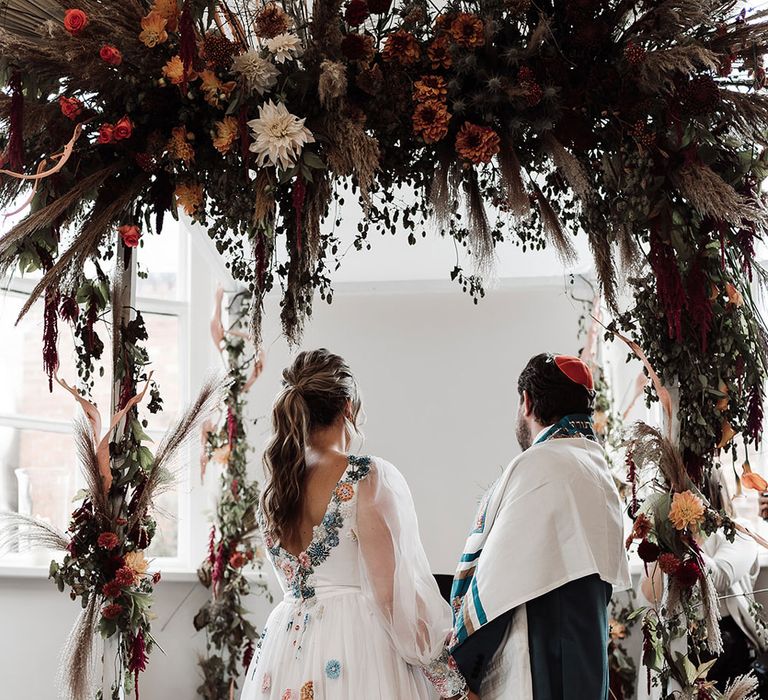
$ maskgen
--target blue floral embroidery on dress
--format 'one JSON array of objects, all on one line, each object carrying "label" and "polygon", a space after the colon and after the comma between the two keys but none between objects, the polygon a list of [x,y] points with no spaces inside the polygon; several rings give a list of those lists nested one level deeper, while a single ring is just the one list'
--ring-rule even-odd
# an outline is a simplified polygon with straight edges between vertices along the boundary
[{"label": "blue floral embroidery on dress", "polygon": [[[305,551],[297,557],[288,552],[269,536],[265,534],[265,545],[277,568],[284,575],[293,595],[297,598],[306,599],[314,597],[315,591],[309,582],[310,576],[314,573],[314,569],[328,558],[332,549],[340,544],[339,532],[344,524],[344,516],[343,507],[355,497],[354,485],[370,474],[371,464],[371,457],[358,457],[349,455],[347,468],[335,488],[320,526],[316,528],[311,542]],[[259,509],[259,525],[266,534],[266,529],[263,518],[263,514]]]},{"label": "blue floral embroidery on dress", "polygon": [[326,674],[328,678],[333,679],[338,679],[341,673],[341,664],[338,660],[334,659],[327,662],[325,669]]}]

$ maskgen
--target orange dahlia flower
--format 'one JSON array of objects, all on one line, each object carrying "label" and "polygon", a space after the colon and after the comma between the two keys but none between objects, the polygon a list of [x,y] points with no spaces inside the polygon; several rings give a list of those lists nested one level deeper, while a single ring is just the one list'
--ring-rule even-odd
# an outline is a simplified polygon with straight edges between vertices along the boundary
[{"label": "orange dahlia flower", "polygon": [[433,75],[426,75],[414,83],[414,101],[421,102],[433,100],[444,101],[447,96],[447,89],[444,77]]},{"label": "orange dahlia flower", "polygon": [[203,191],[201,183],[189,182],[184,183],[180,183],[176,186],[174,194],[177,206],[181,206],[187,215],[191,216],[195,216],[202,205],[203,199]]},{"label": "orange dahlia flower", "polygon": [[178,28],[178,22],[180,15],[180,10],[178,0],[155,0],[151,9],[161,15],[167,22],[165,29],[170,32],[175,32]]},{"label": "orange dahlia flower", "polygon": [[441,68],[446,69],[450,68],[452,64],[452,57],[449,48],[449,44],[446,36],[442,35],[435,39],[430,45],[427,50],[427,54],[433,69],[437,69]]},{"label": "orange dahlia flower", "polygon": [[220,153],[225,154],[229,152],[239,135],[239,129],[238,120],[234,117],[230,116],[226,116],[223,120],[215,122],[215,134],[213,138],[213,142],[214,146]]},{"label": "orange dahlia flower", "polygon": [[450,34],[456,43],[460,46],[467,48],[473,48],[483,46],[485,42],[484,25],[482,20],[475,15],[467,13],[459,13],[451,24],[450,29]]},{"label": "orange dahlia flower", "polygon": [[434,143],[444,138],[448,132],[448,127],[450,120],[450,115],[444,102],[434,100],[417,103],[412,119],[414,132],[418,135],[427,143]]},{"label": "orange dahlia flower", "polygon": [[172,159],[181,161],[185,163],[193,162],[195,153],[193,148],[189,141],[189,134],[184,126],[177,126],[172,131],[172,135],[166,146]]},{"label": "orange dahlia flower", "polygon": [[705,511],[705,507],[701,498],[694,494],[689,489],[683,492],[674,494],[669,514],[669,519],[677,530],[686,530],[684,529],[696,530],[703,521]]},{"label": "orange dahlia flower", "polygon": [[388,62],[398,62],[403,65],[410,65],[416,62],[420,57],[420,47],[414,35],[405,30],[401,29],[388,35],[386,39],[384,48],[382,52],[383,59]]},{"label": "orange dahlia flower", "polygon": [[497,133],[491,128],[477,125],[466,122],[462,126],[456,138],[455,146],[457,154],[464,159],[475,164],[487,163],[500,151],[500,139]]}]

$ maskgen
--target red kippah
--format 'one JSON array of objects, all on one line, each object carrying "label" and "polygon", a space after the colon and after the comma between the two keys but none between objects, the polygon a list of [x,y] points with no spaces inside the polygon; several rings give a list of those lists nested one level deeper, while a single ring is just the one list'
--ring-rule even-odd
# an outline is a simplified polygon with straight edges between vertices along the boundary
[{"label": "red kippah", "polygon": [[592,392],[594,389],[594,381],[592,373],[587,364],[577,357],[562,355],[554,356],[554,361],[557,366],[569,379],[575,383],[583,386]]}]

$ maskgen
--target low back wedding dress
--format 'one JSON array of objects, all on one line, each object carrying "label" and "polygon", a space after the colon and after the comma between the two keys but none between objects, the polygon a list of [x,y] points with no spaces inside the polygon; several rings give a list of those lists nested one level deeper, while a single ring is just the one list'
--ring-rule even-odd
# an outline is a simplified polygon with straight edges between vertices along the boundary
[{"label": "low back wedding dress", "polygon": [[[292,554],[267,535],[264,544],[285,596],[268,618],[257,652],[247,672],[241,700],[415,700],[462,695],[465,683],[444,648],[451,626],[450,606],[441,598],[420,540],[413,501],[405,480],[394,466],[377,458],[349,456],[347,466],[332,493],[322,523],[315,527],[310,544],[300,554]],[[262,513],[258,514],[262,531],[266,532]]]}]

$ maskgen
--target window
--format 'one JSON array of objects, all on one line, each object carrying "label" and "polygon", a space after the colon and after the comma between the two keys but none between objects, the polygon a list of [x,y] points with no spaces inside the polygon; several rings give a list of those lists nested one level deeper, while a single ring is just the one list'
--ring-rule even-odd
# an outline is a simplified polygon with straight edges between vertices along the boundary
[{"label": "window", "polygon": [[[72,508],[72,497],[82,485],[71,426],[80,409],[66,392],[55,386],[50,394],[41,360],[42,302],[37,303],[18,326],[14,323],[36,280],[16,277],[5,284],[0,296],[0,384],[4,388],[0,395],[0,510],[14,510],[45,519],[65,530]],[[136,306],[144,316],[149,336],[148,349],[163,401],[163,411],[155,416],[142,412],[149,420],[148,434],[156,444],[198,385],[210,362],[205,352],[192,363],[189,349],[201,344],[191,338],[207,337],[208,311],[213,300],[211,267],[201,260],[206,244],[195,231],[196,245],[189,245],[191,236],[186,226],[169,218],[161,235],[144,235],[138,257],[140,270],[147,270],[148,276],[138,278]],[[178,488],[160,497],[156,511],[158,530],[149,554],[169,559],[166,565],[187,567],[195,562],[196,548],[191,546],[190,501],[203,498],[192,487],[198,480],[185,478],[185,468],[198,462],[194,443],[189,455],[181,459]],[[59,323],[60,377],[71,384],[76,382],[72,332],[68,324]],[[93,397],[105,421],[110,399],[109,357],[105,357],[104,375],[97,379]],[[197,329],[191,328],[189,270],[191,264],[195,270],[196,291],[206,313],[196,314]],[[28,559],[20,553],[3,562],[27,563]],[[108,336],[107,329],[102,326],[105,342]],[[192,379],[193,363],[197,379]]]}]

